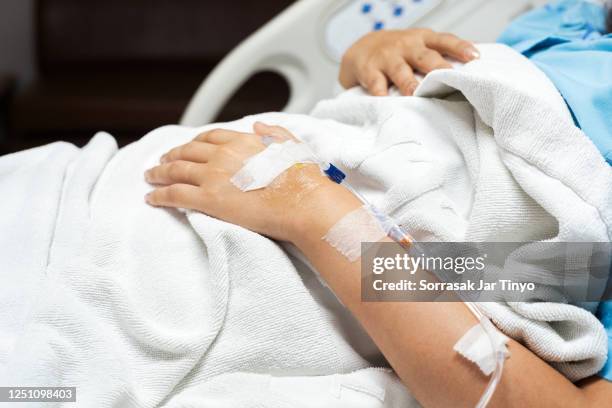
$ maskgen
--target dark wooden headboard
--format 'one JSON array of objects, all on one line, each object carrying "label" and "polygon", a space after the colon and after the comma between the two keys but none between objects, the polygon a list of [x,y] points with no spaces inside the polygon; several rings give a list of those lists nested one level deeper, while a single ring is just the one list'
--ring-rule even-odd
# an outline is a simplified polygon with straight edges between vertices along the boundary
[{"label": "dark wooden headboard", "polygon": [[149,63],[162,61],[166,63],[179,62],[193,63],[217,61],[237,44],[284,8],[293,2],[292,0],[241,1],[203,0],[36,0],[37,55],[41,73],[88,68],[92,65],[120,63],[123,70],[134,64],[140,68]]}]

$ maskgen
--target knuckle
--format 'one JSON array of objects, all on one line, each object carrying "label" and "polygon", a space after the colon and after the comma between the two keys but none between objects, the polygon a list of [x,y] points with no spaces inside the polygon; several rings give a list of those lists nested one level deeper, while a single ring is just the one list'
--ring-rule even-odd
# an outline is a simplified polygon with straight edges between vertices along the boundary
[{"label": "knuckle", "polygon": [[213,176],[224,179],[228,175],[226,170],[222,168],[217,167],[213,167],[215,168],[210,169],[210,173],[211,172]]},{"label": "knuckle", "polygon": [[401,35],[402,36],[395,36],[393,40],[389,42],[387,47],[385,47],[386,52],[395,54],[399,51],[396,50],[401,50],[404,46],[406,42],[405,36]]},{"label": "knuckle", "polygon": [[217,148],[217,151],[220,155],[225,156],[230,156],[233,154],[233,150],[230,146],[230,145],[225,144],[227,145],[222,145]]},{"label": "knuckle", "polygon": [[205,140],[208,141],[215,139],[222,139],[227,132],[226,130],[218,128],[215,128],[208,132],[207,136],[206,136]]},{"label": "knuckle", "polygon": [[181,147],[177,147],[171,150],[168,154],[169,157],[174,160],[178,159],[184,155],[185,151],[184,146],[179,146]]},{"label": "knuckle", "polygon": [[208,136],[210,137],[214,137],[221,136],[224,132],[225,131],[219,128],[215,128],[208,132]]},{"label": "knuckle", "polygon": [[437,36],[440,41],[445,42],[453,42],[457,40],[458,39],[455,35],[451,33],[444,32],[442,33],[438,33]]},{"label": "knuckle", "polygon": [[390,45],[392,46],[382,48],[377,51],[376,56],[376,60],[379,61],[385,61],[397,54],[394,44]]},{"label": "knuckle", "polygon": [[183,157],[193,157],[198,151],[198,146],[197,142],[192,142],[185,145],[180,148],[180,156]]},{"label": "knuckle", "polygon": [[395,62],[390,65],[389,70],[389,74],[392,76],[396,77],[401,76],[405,73],[406,69],[405,64],[402,62]]},{"label": "knuckle", "polygon": [[179,147],[177,147],[170,150],[167,155],[169,159],[174,160],[181,156],[181,148]]},{"label": "knuckle", "polygon": [[377,66],[376,60],[373,58],[371,58],[361,65],[359,70],[362,75],[366,76],[370,75],[376,71],[378,69]]},{"label": "knuckle", "polygon": [[437,54],[436,52],[432,50],[427,48],[425,48],[418,50],[415,54],[415,58],[418,63],[423,63],[435,57]]},{"label": "knuckle", "polygon": [[369,75],[364,78],[364,85],[368,88],[372,88],[378,85],[378,81],[376,76],[374,75]]},{"label": "knuckle", "polygon": [[412,34],[415,35],[422,37],[424,37],[429,36],[434,34],[434,31],[428,28],[424,27],[420,27],[412,29]]},{"label": "knuckle", "polygon": [[236,149],[236,147],[231,144],[226,144],[228,145],[223,145],[219,147],[218,147],[217,151],[220,157],[224,160],[231,161],[238,160],[240,159],[240,155]]},{"label": "knuckle", "polygon": [[172,162],[167,165],[167,173],[169,177],[173,179],[179,177],[181,173],[182,169],[182,164],[178,162]]},{"label": "knuckle", "polygon": [[462,49],[473,48],[473,44],[468,41],[460,39],[457,39],[456,41],[455,48],[460,49]]},{"label": "knuckle", "polygon": [[167,201],[172,202],[177,200],[178,196],[178,191],[176,187],[177,186],[172,185],[174,186],[170,186],[166,189],[165,193]]},{"label": "knuckle", "polygon": [[193,180],[194,178],[197,174],[197,166],[192,163],[188,162],[184,164],[183,169],[184,175],[186,179]]},{"label": "knuckle", "polygon": [[203,197],[202,198],[204,199],[208,202],[212,202],[214,201],[216,197],[218,197],[221,190],[219,186],[215,183],[207,183],[205,187],[201,193]]},{"label": "knuckle", "polygon": [[470,45],[468,42],[459,38],[453,34],[449,33],[445,33],[441,38],[441,42],[451,49],[455,49],[464,48]]}]

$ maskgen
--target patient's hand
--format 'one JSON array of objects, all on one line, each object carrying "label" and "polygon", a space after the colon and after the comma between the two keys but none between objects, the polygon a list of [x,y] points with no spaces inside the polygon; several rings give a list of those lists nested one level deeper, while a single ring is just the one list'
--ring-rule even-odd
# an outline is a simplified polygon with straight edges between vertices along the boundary
[{"label": "patient's hand", "polygon": [[279,240],[292,241],[301,228],[318,211],[316,207],[329,202],[339,195],[345,197],[347,191],[323,176],[317,165],[294,166],[276,178],[272,184],[263,189],[243,193],[230,182],[230,178],[243,166],[245,160],[265,149],[261,139],[263,135],[273,136],[283,141],[294,137],[284,128],[256,123],[253,134],[217,129],[201,134],[191,142],[173,149],[161,157],[161,164],[147,171],[144,176],[148,182],[157,185],[156,189],[147,195],[146,199],[149,205],[193,209]]},{"label": "patient's hand", "polygon": [[363,86],[371,95],[382,96],[387,95],[389,85],[388,80],[398,88],[403,95],[412,95],[418,84],[414,74],[414,70],[426,74],[436,69],[451,68],[449,62],[445,60],[443,56],[451,57],[462,62],[468,62],[479,57],[479,53],[473,44],[448,33],[437,33],[428,29],[410,29],[408,30],[378,31],[367,34],[354,44],[345,54],[342,60],[339,79],[342,86],[348,88],[359,85]]}]

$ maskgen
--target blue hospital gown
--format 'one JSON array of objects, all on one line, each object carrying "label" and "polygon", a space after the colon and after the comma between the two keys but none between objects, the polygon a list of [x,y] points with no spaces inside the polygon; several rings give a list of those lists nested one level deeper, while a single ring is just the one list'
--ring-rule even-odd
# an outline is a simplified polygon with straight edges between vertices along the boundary
[{"label": "blue hospital gown", "polygon": [[[563,0],[556,1],[528,13],[515,20],[497,41],[512,47],[530,59],[550,78],[566,101],[576,123],[593,142],[601,152],[608,164],[612,165],[612,34],[605,34],[605,11],[602,5],[585,0]],[[599,305],[598,316],[608,333],[608,360],[599,375],[612,382],[612,301],[604,301]]]},{"label": "blue hospital gown", "polygon": [[584,0],[560,0],[552,3],[521,16],[512,23],[497,41],[512,47],[526,56],[548,75],[566,101],[574,117],[576,123],[598,148],[608,163],[612,164],[612,34],[605,34],[605,11],[602,5]]}]

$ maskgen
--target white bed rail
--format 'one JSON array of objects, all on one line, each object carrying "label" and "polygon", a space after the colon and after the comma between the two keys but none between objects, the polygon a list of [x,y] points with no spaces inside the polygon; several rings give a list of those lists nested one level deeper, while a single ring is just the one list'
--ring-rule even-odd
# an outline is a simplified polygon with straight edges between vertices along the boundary
[{"label": "white bed rail", "polygon": [[317,0],[301,0],[292,5],[238,46],[215,68],[197,91],[181,121],[182,125],[197,126],[211,122],[235,92],[255,73],[265,71],[277,72],[288,81],[290,93],[289,101],[283,111],[290,112],[307,112],[322,95],[330,95],[336,77],[337,63],[325,54],[318,40],[321,35],[322,16],[338,4],[347,1]]}]

